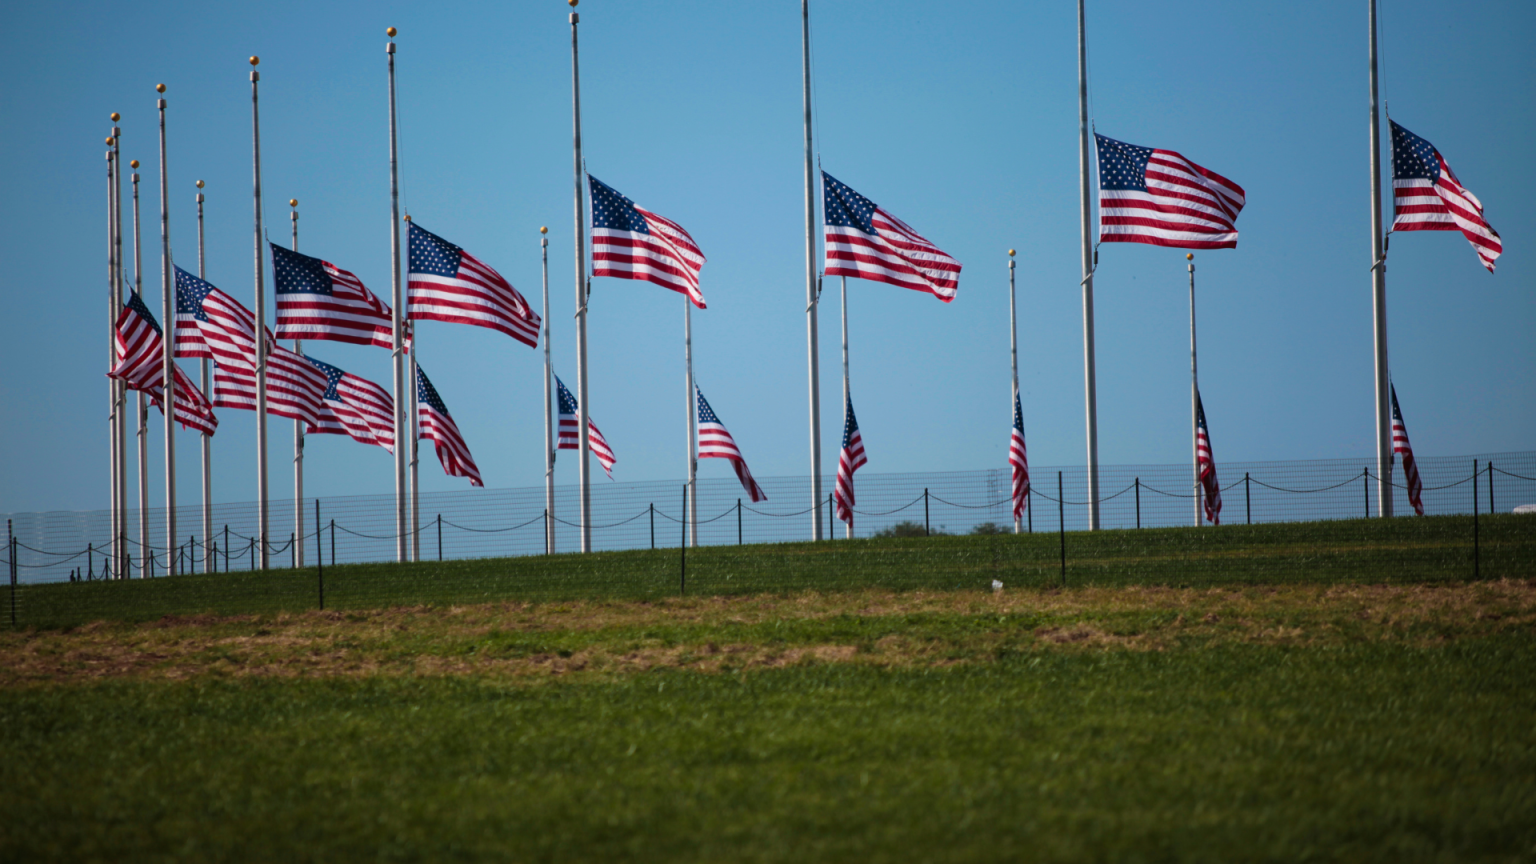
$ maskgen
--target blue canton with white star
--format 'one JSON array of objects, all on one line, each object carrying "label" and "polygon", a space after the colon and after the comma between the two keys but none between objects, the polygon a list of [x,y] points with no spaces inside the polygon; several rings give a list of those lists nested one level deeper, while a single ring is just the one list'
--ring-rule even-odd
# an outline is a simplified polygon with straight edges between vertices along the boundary
[{"label": "blue canton with white star", "polygon": [[1100,188],[1104,190],[1128,190],[1147,191],[1146,176],[1146,167],[1153,149],[1129,144],[1095,133],[1099,166]]},{"label": "blue canton with white star", "polygon": [[637,211],[632,201],[611,187],[588,175],[592,212],[592,225],[594,229],[601,228],[645,234],[650,234],[648,224],[643,215]]},{"label": "blue canton with white star", "polygon": [[1023,429],[1022,414],[1020,400],[1016,395],[1015,401],[1014,424],[1014,428],[1022,433]]},{"label": "blue canton with white star", "polygon": [[556,376],[557,389],[559,409],[559,413],[565,415],[575,415],[577,412],[577,403],[575,399],[560,379]]},{"label": "blue canton with white star", "polygon": [[179,315],[192,314],[196,320],[205,322],[210,321],[203,309],[203,301],[214,288],[212,285],[176,266],[175,270],[176,292],[176,310]]},{"label": "blue canton with white star", "polygon": [[343,370],[306,355],[300,355],[327,376],[328,386],[323,395],[323,400],[342,401],[338,391],[338,384],[345,374]]},{"label": "blue canton with white star", "polygon": [[133,310],[145,320],[155,331],[158,335],[162,333],[161,329],[155,318],[147,306],[142,300],[138,292],[130,292],[130,298],[125,304],[126,307]]},{"label": "blue canton with white star", "polygon": [[409,273],[422,273],[457,279],[463,249],[410,222],[408,243]]},{"label": "blue canton with white star", "polygon": [[851,395],[846,404],[846,411],[845,432],[842,444],[844,448],[849,447],[853,434],[857,432],[859,428],[856,419],[851,403]]},{"label": "blue canton with white star", "polygon": [[867,234],[879,235],[872,223],[872,216],[878,205],[861,195],[823,170],[822,174],[824,189],[824,222],[826,226],[854,227]]},{"label": "blue canton with white star", "polygon": [[444,416],[451,416],[445,405],[419,365],[417,367],[418,400],[426,404]]},{"label": "blue canton with white star", "polygon": [[276,294],[305,293],[333,295],[332,281],[321,260],[286,249],[274,243],[269,243],[272,252]]},{"label": "blue canton with white star", "polygon": [[698,405],[698,422],[701,424],[706,423],[717,424],[721,423],[718,418],[703,396],[701,391],[696,386],[696,390]]},{"label": "blue canton with white star", "polygon": [[1436,181],[1440,175],[1440,160],[1433,145],[1426,140],[1410,132],[1395,122],[1388,119],[1391,128],[1393,163],[1393,179],[1425,179]]}]

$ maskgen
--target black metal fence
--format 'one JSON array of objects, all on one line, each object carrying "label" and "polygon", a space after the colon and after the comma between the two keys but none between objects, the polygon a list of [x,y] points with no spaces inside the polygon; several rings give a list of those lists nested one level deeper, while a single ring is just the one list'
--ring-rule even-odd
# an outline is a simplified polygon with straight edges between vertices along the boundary
[{"label": "black metal fence", "polygon": [[[4,514],[9,527],[8,570],[16,584],[165,575],[168,565],[180,572],[224,572],[256,569],[258,509],[250,502],[213,506],[213,536],[202,537],[200,505],[177,508],[185,539],[167,550],[164,540],[164,509],[148,511],[148,537],[139,537],[137,510],[127,514],[129,561],[115,567],[110,560],[110,518],[107,510]],[[422,494],[420,529],[413,533],[423,560],[524,556],[544,554],[547,519],[554,519],[557,553],[578,550],[577,488],[557,487],[554,513],[546,513],[543,487]],[[1361,518],[1376,513],[1376,481],[1369,459],[1220,464],[1223,525]],[[972,532],[985,523],[1012,531],[1010,473],[1004,470],[856,476],[855,537],[867,537],[905,523],[931,534]],[[293,567],[301,539],[307,565],[320,553],[326,565],[395,560],[396,538],[393,495],[328,497],[305,503],[305,530],[296,538],[292,500],[271,501],[267,542],[271,568]],[[701,479],[698,484],[698,542],[705,546],[803,541],[811,538],[810,483],[806,477],[761,479],[769,501],[755,505],[744,499],[735,478]],[[1432,457],[1419,460],[1426,515],[1508,512],[1521,504],[1536,503],[1536,451],[1461,457]],[[594,550],[674,548],[682,541],[681,483],[598,483],[592,486]],[[1196,525],[1196,499],[1189,465],[1126,465],[1100,467],[1101,526],[1111,529]],[[1050,532],[1087,529],[1087,481],[1084,467],[1036,466],[1024,529]],[[821,517],[837,539],[847,536],[843,524],[831,521],[831,476],[825,478]],[[1412,514],[1399,470],[1392,477],[1396,514]]]}]

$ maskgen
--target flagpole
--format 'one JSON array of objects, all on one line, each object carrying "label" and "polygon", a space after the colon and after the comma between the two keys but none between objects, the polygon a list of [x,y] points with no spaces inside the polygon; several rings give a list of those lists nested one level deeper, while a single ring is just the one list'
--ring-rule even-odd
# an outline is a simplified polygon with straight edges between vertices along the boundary
[{"label": "flagpole", "polygon": [[[141,559],[141,578],[148,574],[149,547],[148,506],[148,476],[147,411],[143,391],[136,391],[136,436],[138,468],[138,512],[139,520],[138,542]],[[131,177],[133,220],[134,293],[142,302],[142,257],[141,250],[138,161],[133,159],[130,164],[135,170]]]},{"label": "flagpole", "polygon": [[[847,296],[846,288],[847,282],[846,276],[840,277],[841,341],[842,369],[842,391],[845,407],[850,404],[850,379],[849,368]],[[845,539],[853,539],[853,525],[851,519],[845,526]],[[829,526],[829,536],[831,532]]]},{"label": "flagpole", "polygon": [[[410,561],[421,561],[420,513],[419,508],[419,359],[418,355],[420,339],[411,326],[411,343],[406,355],[411,384],[409,413],[406,424],[409,435],[408,458],[409,482]],[[411,221],[411,217],[408,213],[403,218],[408,225]]]},{"label": "flagpole", "polygon": [[694,389],[691,344],[691,303],[686,293],[682,295],[685,314],[685,348],[686,430],[687,442],[686,446],[689,511],[687,515],[689,531],[689,546],[698,546],[697,533],[697,504],[696,481],[697,458],[695,449],[696,435],[696,405]]},{"label": "flagpole", "polygon": [[[117,128],[107,140],[108,149],[106,153],[109,215],[108,225],[109,237],[109,371],[116,366],[115,326],[121,305],[117,277],[117,260],[116,147]],[[109,378],[109,502],[112,559],[115,567],[120,553],[118,535],[120,514],[118,488],[118,432],[120,420],[118,414],[118,380]]]},{"label": "flagpole", "polygon": [[[392,263],[392,368],[395,428],[394,469],[396,539],[396,556],[399,563],[407,560],[406,504],[406,451],[408,431],[404,412],[406,395],[403,389],[403,323],[400,257],[400,218],[398,202],[398,160],[395,61],[396,46],[391,40],[386,46],[388,61],[390,187],[391,209],[391,233],[390,244]],[[385,32],[392,40],[398,31],[390,26]],[[413,379],[408,385],[414,393],[415,383]]]},{"label": "flagpole", "polygon": [[1099,488],[1093,288],[1094,263],[1092,250],[1087,83],[1086,41],[1084,0],[1078,0],[1078,49],[1080,138],[1079,146],[1080,198],[1080,217],[1082,252],[1082,286],[1085,386],[1088,502],[1089,530],[1098,530],[1100,525]]},{"label": "flagpole", "polygon": [[1192,448],[1193,456],[1194,523],[1197,528],[1201,525],[1202,488],[1200,482],[1199,448],[1198,441],[1198,406],[1199,400],[1196,340],[1195,267],[1192,262],[1193,253],[1186,253],[1189,277],[1190,319],[1191,387]]},{"label": "flagpole", "polygon": [[542,271],[544,373],[543,390],[544,398],[545,440],[546,554],[555,554],[554,468],[556,443],[554,439],[552,402],[553,394],[551,351],[551,323],[549,305],[548,253],[547,226],[540,226],[541,265]]},{"label": "flagpole", "polygon": [[[1008,262],[1009,280],[1010,340],[1012,387],[1013,400],[1016,406],[1019,400],[1019,388],[1017,354],[1017,335],[1015,285],[1015,250],[1010,249]],[[1014,533],[1021,533],[1022,528],[1020,516],[1014,515]],[[1015,406],[1009,406],[1011,410]]]},{"label": "flagpole", "polygon": [[[120,129],[114,126],[112,136],[107,141],[109,224],[109,370],[116,367],[116,348],[115,337],[116,321],[121,309],[121,285],[119,279],[120,238],[119,183],[120,174],[118,141],[120,136]],[[109,463],[110,523],[113,570],[120,569],[122,552],[120,535],[123,517],[120,485],[122,481],[120,446],[122,423],[120,408],[120,381],[109,378]],[[121,116],[114,112],[111,116],[115,122]]]},{"label": "flagpole", "polygon": [[1392,456],[1386,304],[1385,265],[1381,203],[1381,171],[1378,96],[1377,0],[1368,0],[1370,69],[1369,73],[1370,113],[1369,123],[1371,188],[1372,294],[1376,419],[1378,511],[1380,517],[1389,517],[1393,513],[1391,486]]},{"label": "flagpole", "polygon": [[[585,275],[585,248],[583,194],[583,173],[579,79],[578,34],[579,14],[573,10],[569,15],[572,42],[574,207],[575,241],[574,247],[577,332],[578,418],[578,465],[580,492],[580,551],[591,552],[591,510],[589,457],[590,447],[589,424],[591,409],[588,388],[587,343],[587,302],[589,295]],[[573,9],[579,0],[568,0]]]},{"label": "flagpole", "polygon": [[[295,419],[293,423],[294,437],[294,509],[295,527],[294,534],[295,552],[294,559],[296,568],[301,568],[305,566],[303,465],[305,439],[303,421]],[[297,199],[289,199],[292,235],[291,248],[297,253],[298,227]],[[293,339],[293,348],[296,353],[302,355],[302,339]]]},{"label": "flagpole", "polygon": [[259,565],[262,570],[268,569],[269,553],[267,540],[269,524],[266,367],[264,275],[262,250],[263,232],[258,93],[259,73],[254,67],[259,64],[259,58],[253,55],[249,60],[253,68],[250,74],[252,90],[253,147],[254,250],[255,326],[256,411],[257,458],[258,524],[256,541],[259,548]]},{"label": "flagpole", "polygon": [[808,362],[809,433],[810,437],[812,539],[818,541],[823,537],[821,514],[821,457],[817,310],[818,306],[814,230],[815,224],[814,203],[812,119],[808,0],[802,0],[803,113],[805,145],[805,232]]},{"label": "flagpole", "polygon": [[[203,433],[201,441],[202,532],[205,557],[205,572],[211,572],[213,563],[212,547],[209,542],[212,536],[211,491],[211,435]],[[203,216],[204,194],[200,191],[196,195],[198,218],[198,279],[206,279],[204,253],[204,220]],[[205,357],[200,360],[200,387],[206,398],[209,393],[209,359]],[[195,184],[199,190],[204,187],[204,181],[198,179]]]},{"label": "flagpole", "polygon": [[[114,505],[117,511],[114,538],[114,572],[118,578],[127,578],[130,553],[127,547],[127,414],[126,383],[117,380],[113,413],[116,423],[115,435],[116,497]],[[123,248],[123,220],[121,210],[121,187],[123,179],[120,136],[120,130],[114,126],[113,160],[116,167],[113,193],[115,261],[114,323],[123,306],[123,290],[126,277]],[[114,113],[114,123],[119,115]]]},{"label": "flagpole", "polygon": [[[168,223],[168,187],[165,112],[166,100],[160,97],[157,101],[159,116],[160,219],[162,246],[161,280],[162,284],[162,318],[163,326],[162,351],[165,495],[166,505],[166,555],[165,569],[166,575],[176,575],[176,561],[172,553],[177,544],[175,453],[175,408],[176,404],[174,346],[174,285],[171,275],[171,258]],[[158,93],[166,92],[164,83],[155,86]]]}]

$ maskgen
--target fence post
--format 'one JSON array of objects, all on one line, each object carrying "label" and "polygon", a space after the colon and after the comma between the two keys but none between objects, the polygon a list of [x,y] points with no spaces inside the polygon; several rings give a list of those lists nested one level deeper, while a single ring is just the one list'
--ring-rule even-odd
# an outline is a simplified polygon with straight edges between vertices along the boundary
[{"label": "fence post", "polygon": [[828,539],[833,539],[835,534],[830,530],[834,520],[833,493],[828,493],[828,527],[829,525]]},{"label": "fence post", "polygon": [[94,576],[93,549],[93,543],[88,543],[88,562],[87,581],[91,581]]},{"label": "fence post", "polygon": [[290,569],[296,569],[296,532],[290,532],[290,542],[289,546],[290,552]]},{"label": "fence post", "polygon": [[187,556],[188,572],[195,574],[196,558],[196,539],[195,535],[189,535],[188,552]]},{"label": "fence post", "polygon": [[1139,476],[1134,480],[1135,490],[1136,524],[1137,529],[1141,528],[1140,502],[1139,487]]},{"label": "fence post", "polygon": [[147,566],[147,571],[146,578],[154,579],[155,554],[152,549],[148,551]]},{"label": "fence post", "polygon": [[925,487],[924,494],[925,526],[925,536],[929,536],[931,533],[929,514],[929,491],[927,487]]},{"label": "fence post", "polygon": [[1250,476],[1250,472],[1245,472],[1245,502],[1247,514],[1247,524],[1252,525],[1251,510],[1251,499]]},{"label": "fence post", "polygon": [[1494,470],[1492,461],[1490,460],[1487,467],[1489,477],[1488,484],[1488,496],[1490,505],[1489,509],[1492,516],[1496,511],[1495,507],[1494,488]]},{"label": "fence post", "polygon": [[230,557],[229,528],[227,522],[224,528],[224,543],[225,573],[227,574],[230,569]]},{"label": "fence post", "polygon": [[336,564],[335,545],[336,532],[335,534],[335,519],[330,520],[331,540],[331,554],[333,568]]},{"label": "fence post", "polygon": [[[16,627],[16,593],[18,569],[16,559],[18,548],[16,540],[12,534],[8,543],[9,547],[10,592],[11,608],[10,613],[12,627]],[[8,535],[11,531],[11,520],[8,519]]]},{"label": "fence post", "polygon": [[1480,579],[1480,555],[1478,513],[1478,477],[1479,473],[1478,460],[1474,459],[1474,468],[1472,480],[1474,543],[1474,580]]},{"label": "fence post", "polygon": [[442,524],[441,515],[440,512],[437,516],[437,534],[438,556],[439,563],[443,560],[442,539]]},{"label": "fence post", "polygon": [[1362,482],[1364,501],[1365,518],[1369,518],[1370,511],[1369,490],[1369,470],[1367,466],[1362,472]]},{"label": "fence post", "polygon": [[316,537],[315,550],[316,556],[319,610],[324,610],[323,560],[324,556],[321,546],[321,503],[318,497],[315,501],[315,515]]},{"label": "fence post", "polygon": [[655,540],[654,504],[652,501],[649,505],[650,534],[651,548],[654,551],[656,547]]},{"label": "fence post", "polygon": [[1032,483],[1026,487],[1026,514],[1028,522],[1028,529],[1029,533],[1033,534],[1032,521],[1033,508],[1032,501]]},{"label": "fence post", "polygon": [[1058,504],[1061,570],[1062,587],[1066,587],[1066,564],[1064,518],[1064,501],[1062,472],[1058,470]]},{"label": "fence post", "polygon": [[740,498],[738,498],[737,506],[738,516],[738,545],[742,545],[742,503]]},{"label": "fence post", "polygon": [[254,572],[256,568],[256,552],[255,545],[256,541],[253,536],[248,543],[251,561],[250,569]]},{"label": "fence post", "polygon": [[683,504],[681,514],[682,514],[680,534],[680,594],[686,594],[686,581],[687,515],[687,484],[683,484],[682,500]]}]

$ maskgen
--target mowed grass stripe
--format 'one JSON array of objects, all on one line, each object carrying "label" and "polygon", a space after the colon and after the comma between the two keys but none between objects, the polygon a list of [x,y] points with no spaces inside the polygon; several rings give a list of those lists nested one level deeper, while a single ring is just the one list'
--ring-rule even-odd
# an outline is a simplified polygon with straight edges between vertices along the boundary
[{"label": "mowed grass stripe", "polygon": [[[1193,585],[1445,581],[1472,577],[1472,517],[1429,517],[1325,522],[1068,533],[1067,585]],[[982,590],[995,578],[1013,587],[1049,587],[1060,584],[1058,536],[1038,534],[887,539],[709,547],[688,550],[687,575],[689,592],[728,595],[812,589]],[[679,593],[679,549],[392,564],[346,565],[325,569],[327,606],[360,609],[404,605],[591,598],[658,599]],[[22,586],[16,593],[17,622],[22,627],[69,627],[92,620],[149,620],[166,615],[266,613],[314,608],[318,601],[317,573],[312,569],[186,576],[127,582]],[[1480,519],[1482,577],[1530,578],[1536,575],[1536,518],[1502,515]]]}]

